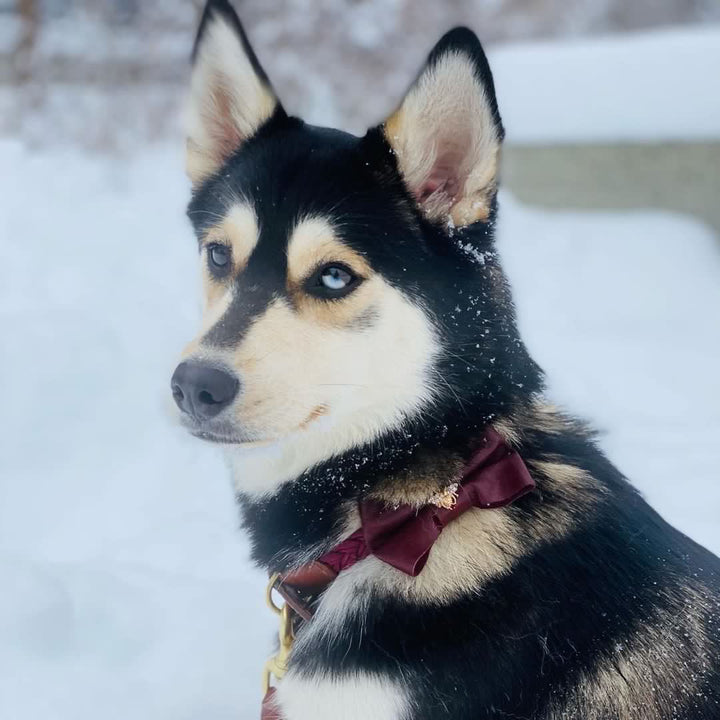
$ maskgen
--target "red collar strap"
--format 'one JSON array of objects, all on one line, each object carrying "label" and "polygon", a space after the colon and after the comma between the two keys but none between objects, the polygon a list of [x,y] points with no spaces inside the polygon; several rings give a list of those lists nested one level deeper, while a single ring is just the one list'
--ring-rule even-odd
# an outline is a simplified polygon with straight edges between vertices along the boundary
[{"label": "red collar strap", "polygon": [[384,562],[411,576],[417,576],[425,565],[433,545],[446,525],[471,508],[490,509],[508,505],[534,489],[535,483],[518,453],[511,449],[496,431],[489,429],[484,434],[480,448],[472,455],[465,467],[461,482],[452,484],[421,510],[406,504],[391,508],[375,500],[360,501],[361,528],[319,559],[293,571],[283,574],[278,587],[288,603],[305,619],[310,619],[307,605],[299,603],[295,590],[306,591],[319,590],[330,584],[339,573],[372,554]]}]

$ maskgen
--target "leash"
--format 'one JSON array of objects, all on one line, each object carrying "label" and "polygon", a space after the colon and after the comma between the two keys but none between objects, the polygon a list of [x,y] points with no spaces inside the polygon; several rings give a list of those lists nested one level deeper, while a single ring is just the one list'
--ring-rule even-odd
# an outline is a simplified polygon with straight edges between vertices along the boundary
[{"label": "leash", "polygon": [[[341,572],[372,554],[384,562],[413,577],[418,575],[425,566],[433,545],[446,525],[471,508],[488,509],[506,506],[535,489],[535,483],[518,453],[510,448],[495,430],[487,429],[479,446],[465,466],[461,482],[452,482],[430,499],[427,505],[419,509],[409,505],[391,507],[374,500],[363,500],[359,504],[361,527],[337,546],[318,559],[291,571],[271,575],[266,592],[266,603],[279,618],[279,650],[265,664],[263,675],[263,698],[261,720],[283,720],[275,701],[274,679],[279,683],[287,672],[296,631],[302,623],[311,621],[314,613],[314,603]],[[278,605],[274,599],[275,592],[284,600]]]}]

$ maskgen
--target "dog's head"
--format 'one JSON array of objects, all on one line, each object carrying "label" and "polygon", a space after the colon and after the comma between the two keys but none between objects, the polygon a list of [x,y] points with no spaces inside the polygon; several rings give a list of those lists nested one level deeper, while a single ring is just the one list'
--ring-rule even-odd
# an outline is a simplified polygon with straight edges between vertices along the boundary
[{"label": "dog's head", "polygon": [[467,29],[456,29],[443,36],[397,110],[383,123],[360,138],[335,130],[310,126],[286,114],[257,59],[231,6],[223,0],[211,0],[206,8],[194,50],[187,147],[187,169],[194,188],[188,212],[200,243],[205,315],[199,335],[187,346],[171,385],[185,425],[200,437],[241,448],[261,445],[292,446],[308,465],[419,421],[445,422],[448,412],[475,409],[479,398],[490,412],[518,385],[513,358],[522,354],[505,285],[492,245],[498,166],[503,133],[489,67],[477,37]]}]

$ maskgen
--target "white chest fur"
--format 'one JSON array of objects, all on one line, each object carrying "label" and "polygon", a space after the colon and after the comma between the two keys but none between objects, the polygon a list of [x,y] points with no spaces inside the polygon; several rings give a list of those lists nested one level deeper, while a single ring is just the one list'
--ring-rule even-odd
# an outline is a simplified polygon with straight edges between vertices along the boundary
[{"label": "white chest fur", "polygon": [[280,684],[277,693],[278,702],[284,720],[404,720],[408,717],[409,705],[406,692],[395,683],[378,675],[358,673],[346,677],[336,678],[321,677],[305,678],[289,673]]}]

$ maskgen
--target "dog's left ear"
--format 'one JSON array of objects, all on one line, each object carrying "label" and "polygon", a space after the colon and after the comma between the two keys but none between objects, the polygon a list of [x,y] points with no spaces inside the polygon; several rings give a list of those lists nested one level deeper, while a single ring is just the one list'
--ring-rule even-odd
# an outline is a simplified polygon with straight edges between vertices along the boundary
[{"label": "dog's left ear", "polygon": [[425,66],[398,108],[383,125],[383,131],[397,158],[398,166],[408,189],[426,216],[433,220],[450,217],[456,226],[463,226],[488,218],[496,189],[500,150],[504,132],[499,114],[491,71],[478,38],[468,28],[457,28],[447,33],[433,49]]},{"label": "dog's left ear", "polygon": [[260,65],[237,15],[228,0],[208,0],[201,21],[194,48],[190,95],[187,116],[187,145],[186,168],[194,187],[198,186],[208,177],[214,173],[267,121],[277,112],[283,112],[266,74]]}]

